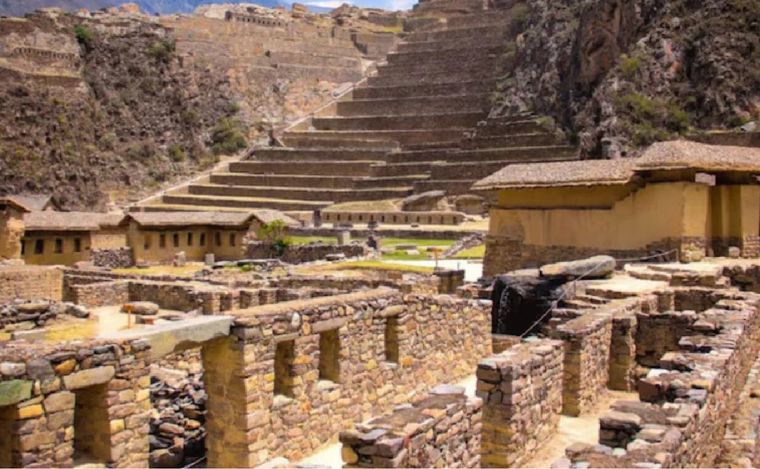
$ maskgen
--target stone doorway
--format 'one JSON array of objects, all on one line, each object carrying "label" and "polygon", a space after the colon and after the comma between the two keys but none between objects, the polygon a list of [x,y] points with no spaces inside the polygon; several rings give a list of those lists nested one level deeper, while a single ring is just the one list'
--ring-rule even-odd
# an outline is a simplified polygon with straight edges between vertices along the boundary
[{"label": "stone doorway", "polygon": [[92,464],[106,464],[111,458],[111,443],[110,438],[111,434],[108,410],[108,393],[106,384],[75,389],[74,432],[74,459],[75,465]]}]

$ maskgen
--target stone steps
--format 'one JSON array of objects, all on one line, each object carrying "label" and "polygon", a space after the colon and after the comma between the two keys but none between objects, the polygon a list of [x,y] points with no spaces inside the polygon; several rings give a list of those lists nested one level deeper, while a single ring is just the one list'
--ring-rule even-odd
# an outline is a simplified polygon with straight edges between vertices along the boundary
[{"label": "stone steps", "polygon": [[367,82],[370,87],[392,87],[418,85],[448,85],[479,80],[494,80],[496,72],[490,69],[490,73],[483,73],[483,70],[468,70],[453,70],[432,73],[418,72],[412,72],[401,74],[380,75],[368,77]]},{"label": "stone steps", "polygon": [[475,80],[462,82],[435,84],[419,84],[395,86],[362,87],[358,88],[353,91],[353,98],[357,100],[364,100],[400,98],[419,98],[424,97],[489,93],[495,88],[496,80],[493,79],[489,80]]},{"label": "stone steps", "polygon": [[288,132],[285,138],[286,143],[290,145],[297,141],[302,142],[310,138],[323,141],[336,141],[340,139],[351,141],[364,138],[373,139],[381,137],[385,139],[394,141],[404,146],[426,144],[432,142],[441,143],[445,142],[450,146],[454,146],[461,140],[462,134],[471,127],[453,127],[451,128],[429,128],[394,130],[370,130],[336,131]]},{"label": "stone steps", "polygon": [[504,147],[523,146],[542,146],[559,145],[565,143],[565,140],[553,134],[540,132],[530,132],[532,133],[517,134],[505,136],[491,137],[477,137],[471,140],[463,140],[461,144],[462,148],[467,149],[502,148]]},{"label": "stone steps", "polygon": [[470,192],[472,185],[479,179],[463,180],[434,180],[430,179],[428,180],[415,182],[414,187],[414,193],[421,193],[430,191],[441,190],[452,195],[458,195]]},{"label": "stone steps", "polygon": [[371,168],[371,175],[375,177],[389,177],[402,176],[412,174],[425,174],[430,172],[431,168],[431,164],[427,162],[419,163],[415,162],[409,163],[400,163],[376,165]]},{"label": "stone steps", "polygon": [[384,161],[388,152],[386,149],[349,149],[337,148],[333,149],[307,148],[274,147],[272,148],[261,148],[254,151],[251,157],[248,161],[265,161],[280,162],[303,161],[323,161],[327,160],[338,161]]},{"label": "stone steps", "polygon": [[470,40],[474,37],[487,37],[499,34],[504,34],[504,27],[498,24],[488,24],[475,27],[464,27],[448,28],[429,31],[421,31],[413,33],[407,37],[407,42],[448,42],[458,40]]},{"label": "stone steps", "polygon": [[238,173],[261,174],[282,174],[305,175],[332,175],[355,176],[370,175],[370,167],[375,164],[382,163],[381,161],[291,161],[285,162],[263,161],[242,161],[229,164],[229,172]]},{"label": "stone steps", "polygon": [[517,146],[497,148],[475,149],[438,149],[411,151],[405,151],[389,154],[386,160],[389,164],[401,162],[428,162],[467,163],[509,160],[516,163],[520,163],[537,161],[541,162],[573,159],[577,158],[578,153],[576,147],[565,145],[549,145],[547,146],[529,146],[521,147]]},{"label": "stone steps", "polygon": [[290,147],[320,149],[370,149],[392,151],[400,149],[398,141],[376,137],[364,135],[357,137],[340,133],[328,132],[312,132],[293,131],[284,133],[281,140]]},{"label": "stone steps", "polygon": [[228,197],[185,194],[168,194],[163,196],[163,203],[173,205],[203,206],[208,207],[223,207],[229,209],[239,208],[241,209],[264,208],[286,211],[310,211],[320,209],[333,204],[330,202],[322,201],[300,200],[286,200],[274,198]]},{"label": "stone steps", "polygon": [[493,46],[489,46],[483,44],[478,47],[463,47],[460,45],[454,48],[434,52],[430,51],[422,51],[400,52],[388,54],[386,63],[390,66],[411,65],[422,66],[432,64],[443,63],[452,64],[463,60],[468,61],[501,55],[504,49],[503,45]]},{"label": "stone steps", "polygon": [[[430,181],[441,180],[479,180],[488,176],[515,162],[508,160],[495,160],[493,161],[483,161],[463,163],[438,163],[431,165],[431,174]],[[540,162],[540,160],[534,160],[531,162]]]},{"label": "stone steps", "polygon": [[499,66],[505,62],[498,55],[487,55],[483,56],[463,57],[456,61],[456,58],[418,63],[411,62],[407,63],[382,65],[377,67],[378,76],[389,77],[411,74],[417,75],[428,74],[435,75],[445,73],[468,73],[471,79],[482,77],[495,77],[500,74],[500,70],[504,68]]},{"label": "stone steps", "polygon": [[192,195],[205,195],[229,197],[264,198],[274,198],[286,200],[303,200],[339,203],[354,200],[380,200],[392,198],[403,198],[412,192],[413,186],[409,186],[363,189],[352,188],[330,188],[259,186],[244,186],[209,184],[197,184],[189,186],[188,193]]},{"label": "stone steps", "polygon": [[411,186],[414,182],[425,179],[430,176],[426,174],[406,174],[399,176],[379,177],[329,176],[316,176],[267,174],[263,175],[239,173],[218,173],[210,176],[209,183],[224,185],[254,186],[300,187],[319,188],[362,188],[362,189]]},{"label": "stone steps", "polygon": [[308,53],[284,51],[271,51],[269,57],[272,62],[279,63],[302,65],[312,65],[336,67],[357,68],[361,67],[361,57],[352,57],[338,56],[320,53]]},{"label": "stone steps", "polygon": [[444,50],[466,48],[475,49],[480,46],[489,48],[494,47],[501,47],[499,54],[503,53],[505,41],[504,32],[499,30],[495,30],[490,34],[484,35],[479,37],[455,40],[438,40],[430,41],[426,40],[420,41],[405,41],[398,44],[397,53],[408,53],[423,52],[431,54],[437,54]]},{"label": "stone steps", "polygon": [[454,109],[460,112],[489,112],[491,105],[488,94],[482,93],[480,94],[470,94],[400,98],[356,100],[340,102],[337,106],[337,114],[344,117],[353,116],[398,115],[417,115],[422,109],[426,112],[442,112]]},{"label": "stone steps", "polygon": [[437,128],[435,129],[460,127],[468,128],[473,126],[487,115],[481,111],[455,112],[435,114],[423,114],[403,116],[366,116],[344,117],[322,117],[313,119],[312,124],[315,129],[324,131],[359,130],[396,130]]}]

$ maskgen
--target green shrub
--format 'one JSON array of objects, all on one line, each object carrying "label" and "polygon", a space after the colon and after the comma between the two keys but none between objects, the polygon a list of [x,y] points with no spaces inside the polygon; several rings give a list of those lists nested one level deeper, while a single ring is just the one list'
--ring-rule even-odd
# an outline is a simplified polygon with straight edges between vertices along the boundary
[{"label": "green shrub", "polygon": [[530,13],[530,7],[523,3],[518,3],[510,10],[511,24],[512,27],[517,30],[524,30],[527,25]]},{"label": "green shrub", "polygon": [[629,79],[633,78],[639,70],[641,66],[641,60],[637,57],[631,57],[626,54],[622,54],[620,58],[619,66],[623,76]]},{"label": "green shrub", "polygon": [[74,29],[75,34],[76,38],[79,43],[87,48],[91,47],[94,41],[94,33],[87,27],[83,25],[77,25]]},{"label": "green shrub", "polygon": [[293,243],[287,235],[287,225],[281,220],[273,220],[272,222],[264,224],[259,228],[257,233],[259,240],[267,243],[272,244],[279,257],[284,253],[284,250]]},{"label": "green shrub", "polygon": [[690,117],[688,113],[676,104],[671,102],[667,106],[667,115],[666,124],[671,131],[682,134],[689,130],[690,124]]},{"label": "green shrub", "polygon": [[170,159],[174,162],[181,162],[185,160],[187,156],[186,153],[180,145],[174,144],[169,147],[168,152]]},{"label": "green shrub", "polygon": [[638,121],[647,122],[656,119],[658,108],[656,103],[650,98],[637,93],[629,93],[620,97],[618,105],[627,109]]},{"label": "green shrub", "polygon": [[160,40],[152,43],[148,50],[148,54],[158,60],[164,62],[169,62],[173,55],[176,49],[175,41],[165,40]]},{"label": "green shrub", "polygon": [[212,152],[217,155],[224,154],[233,154],[242,149],[246,148],[247,144],[242,123],[235,119],[224,118],[219,121],[212,131]]}]

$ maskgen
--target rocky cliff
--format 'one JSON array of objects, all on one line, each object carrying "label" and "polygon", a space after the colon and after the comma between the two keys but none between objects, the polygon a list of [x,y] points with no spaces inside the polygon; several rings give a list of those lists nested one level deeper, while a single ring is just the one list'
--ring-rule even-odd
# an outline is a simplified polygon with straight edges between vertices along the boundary
[{"label": "rocky cliff", "polygon": [[554,118],[559,126],[579,143],[584,154],[589,157],[634,155],[640,147],[656,141],[705,130],[733,128],[760,118],[760,0],[635,0],[529,0],[522,11],[527,30],[506,53],[515,55],[516,67],[502,84],[494,114],[506,115],[529,109]]},{"label": "rocky cliff", "polygon": [[246,144],[236,120],[237,104],[224,76],[218,76],[211,70],[184,65],[175,52],[174,40],[169,30],[152,21],[119,17],[98,20],[57,13],[38,13],[23,19],[7,19],[0,21],[0,111],[0,193],[27,191],[52,193],[59,204],[66,208],[105,208],[109,201],[119,202],[141,195],[165,182],[208,166],[216,160],[214,153],[232,152]]}]

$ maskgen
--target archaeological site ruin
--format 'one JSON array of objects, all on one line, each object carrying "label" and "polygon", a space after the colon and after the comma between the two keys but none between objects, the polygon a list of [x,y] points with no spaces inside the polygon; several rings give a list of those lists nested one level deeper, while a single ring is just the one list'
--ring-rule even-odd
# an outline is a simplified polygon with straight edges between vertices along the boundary
[{"label": "archaeological site ruin", "polygon": [[651,1],[593,0],[442,0],[297,3],[261,0],[261,4],[163,0],[69,2],[0,0],[0,467],[319,468],[535,467],[564,468],[760,467],[760,0]]}]

